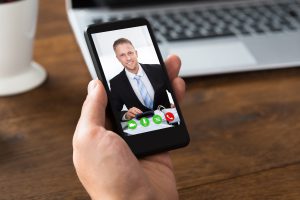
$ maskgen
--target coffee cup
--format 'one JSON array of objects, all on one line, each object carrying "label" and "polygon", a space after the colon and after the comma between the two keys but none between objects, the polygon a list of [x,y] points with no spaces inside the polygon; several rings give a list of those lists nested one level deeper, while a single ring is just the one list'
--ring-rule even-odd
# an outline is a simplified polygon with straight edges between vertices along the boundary
[{"label": "coffee cup", "polygon": [[5,3],[0,3],[0,24],[1,28],[0,33],[0,96],[4,96],[17,94],[25,92],[37,87],[46,80],[46,71],[37,63],[32,60],[34,38],[35,34],[38,10],[38,0],[21,0],[17,1],[12,1]]}]

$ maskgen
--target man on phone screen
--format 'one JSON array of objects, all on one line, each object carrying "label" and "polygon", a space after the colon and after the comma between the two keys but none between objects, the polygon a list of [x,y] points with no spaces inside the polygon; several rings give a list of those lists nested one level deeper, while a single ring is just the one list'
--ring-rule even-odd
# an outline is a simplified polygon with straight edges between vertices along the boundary
[{"label": "man on phone screen", "polygon": [[[170,104],[166,90],[168,90],[166,83],[167,79],[164,75],[161,65],[157,64],[143,64],[138,62],[138,53],[131,41],[125,38],[120,38],[114,42],[113,47],[116,56],[118,60],[124,67],[124,69],[120,73],[110,80],[111,94],[111,100],[113,108],[119,112],[120,112],[120,120],[123,121],[129,120],[133,118],[137,115],[146,111],[155,110],[159,104],[169,109]],[[122,111],[123,105],[127,107],[128,111]]]}]

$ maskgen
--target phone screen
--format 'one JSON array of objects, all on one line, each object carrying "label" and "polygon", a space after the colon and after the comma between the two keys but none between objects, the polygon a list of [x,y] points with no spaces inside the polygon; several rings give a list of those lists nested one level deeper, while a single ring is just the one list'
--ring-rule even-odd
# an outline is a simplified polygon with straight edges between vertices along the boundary
[{"label": "phone screen", "polygon": [[121,126],[125,136],[129,136],[141,134],[146,134],[161,129],[167,129],[179,126],[181,121],[174,103],[174,99],[167,74],[160,62],[154,47],[153,42],[146,25],[110,31],[95,33],[91,34],[105,77],[103,80],[107,83],[109,90],[108,95],[111,105],[113,113],[118,122]]}]

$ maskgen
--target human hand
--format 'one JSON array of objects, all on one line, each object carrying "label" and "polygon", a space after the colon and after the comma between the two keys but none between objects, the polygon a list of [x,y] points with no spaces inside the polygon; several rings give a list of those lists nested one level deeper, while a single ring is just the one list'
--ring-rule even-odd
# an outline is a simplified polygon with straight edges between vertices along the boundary
[{"label": "human hand", "polygon": [[[88,94],[83,106],[80,118],[75,131],[73,139],[73,160],[76,171],[80,180],[92,199],[149,199],[153,200],[158,199],[178,199],[178,193],[176,187],[176,183],[171,160],[168,153],[163,153],[151,156],[138,160],[133,154],[128,146],[122,138],[115,133],[104,128],[105,120],[105,109],[107,102],[105,90],[100,81],[93,80],[89,83]],[[183,98],[185,90],[185,84],[183,80],[177,76],[181,65],[180,60],[177,56],[170,56],[166,61],[166,65],[169,77],[175,92],[176,97],[179,101]]]},{"label": "human hand", "polygon": [[139,109],[135,107],[133,107],[129,109],[125,114],[125,118],[128,120],[129,120],[135,117],[137,113],[138,114],[142,113],[143,112]]}]

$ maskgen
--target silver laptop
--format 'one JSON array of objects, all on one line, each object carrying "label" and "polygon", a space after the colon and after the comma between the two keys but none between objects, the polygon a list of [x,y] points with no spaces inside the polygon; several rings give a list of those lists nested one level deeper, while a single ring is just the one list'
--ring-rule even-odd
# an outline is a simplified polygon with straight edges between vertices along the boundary
[{"label": "silver laptop", "polygon": [[213,0],[208,1],[198,0],[66,0],[67,11],[69,20],[89,70],[93,78],[97,77],[85,42],[83,33],[87,25],[137,17],[146,17],[152,25],[162,53],[163,57],[173,53],[180,56],[182,60],[181,76],[186,77],[267,69],[300,66],[300,0],[225,0],[221,1]]}]

